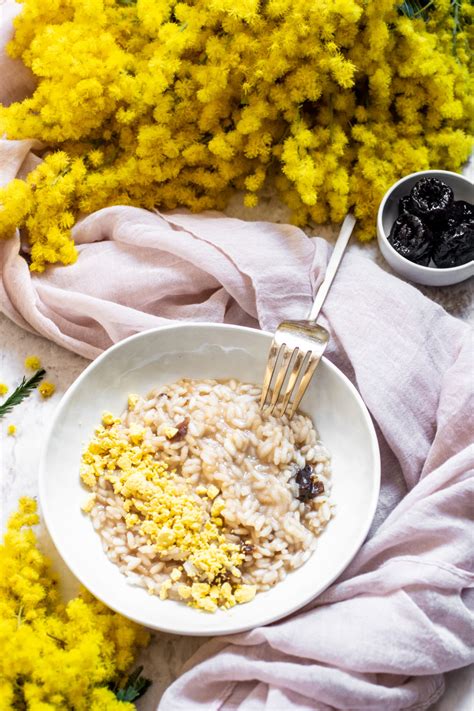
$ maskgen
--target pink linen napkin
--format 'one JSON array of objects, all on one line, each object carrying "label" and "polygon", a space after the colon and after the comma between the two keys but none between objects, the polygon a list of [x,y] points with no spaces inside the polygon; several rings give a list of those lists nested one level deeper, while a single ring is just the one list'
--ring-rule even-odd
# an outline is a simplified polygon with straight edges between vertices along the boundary
[{"label": "pink linen napkin", "polygon": [[[443,693],[443,672],[474,662],[472,643],[474,596],[472,529],[474,453],[472,443],[472,343],[469,329],[408,285],[388,275],[366,259],[348,251],[323,310],[323,320],[332,332],[328,355],[358,387],[376,423],[382,458],[382,490],[370,536],[342,577],[301,612],[265,628],[207,643],[192,659],[161,700],[160,709],[166,711],[333,709],[424,710]],[[322,240],[308,240],[300,230],[285,225],[243,222],[216,214],[158,214],[119,205],[88,216],[73,229],[80,256],[75,266],[49,269],[43,275],[32,275],[20,252],[19,236],[0,243],[0,309],[18,324],[90,359],[129,334],[175,320],[208,320],[243,324],[271,330],[283,318],[302,318],[307,312],[327,263],[328,245]],[[0,184],[34,166],[35,142],[0,142]],[[3,75],[4,61],[0,59],[0,100],[10,100],[25,91],[22,68]],[[153,703],[153,687],[145,704]]]}]

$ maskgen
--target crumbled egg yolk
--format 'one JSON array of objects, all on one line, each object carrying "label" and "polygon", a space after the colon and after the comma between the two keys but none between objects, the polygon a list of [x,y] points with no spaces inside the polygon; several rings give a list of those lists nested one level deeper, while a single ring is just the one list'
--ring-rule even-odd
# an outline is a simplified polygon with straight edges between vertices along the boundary
[{"label": "crumbled egg yolk", "polygon": [[[119,419],[107,412],[102,416],[102,425],[96,429],[94,437],[83,454],[81,466],[81,479],[89,488],[94,489],[98,477],[102,476],[112,484],[115,493],[124,498],[125,520],[127,527],[137,527],[159,554],[173,556],[171,549],[178,548],[183,558],[183,568],[191,584],[180,584],[177,589],[180,597],[190,605],[212,613],[220,606],[227,608],[241,602],[247,602],[255,596],[256,587],[251,585],[231,585],[227,579],[229,575],[241,577],[239,568],[244,558],[240,546],[227,541],[221,530],[223,522],[219,515],[225,507],[224,501],[218,497],[219,489],[213,485],[207,487],[199,486],[194,493],[166,463],[155,460],[154,449],[146,443],[146,431],[136,424],[126,428]],[[174,568],[165,582],[161,584],[159,593],[160,599],[166,599],[172,585],[184,578],[180,568]],[[87,512],[93,508],[95,501],[89,500],[82,508]],[[213,502],[210,513],[206,510],[203,497]]]},{"label": "crumbled egg yolk", "polygon": [[225,503],[224,503],[223,499],[219,498],[214,500],[211,509],[211,515],[214,517],[219,517],[225,507]]},{"label": "crumbled egg yolk", "polygon": [[172,581],[173,580],[169,579],[165,581],[161,584],[159,596],[161,600],[163,600],[167,598],[169,589],[170,589],[172,585]]},{"label": "crumbled egg yolk", "polygon": [[8,387],[5,383],[0,383],[0,396],[1,396],[5,395],[8,391],[9,388]]},{"label": "crumbled egg yolk", "polygon": [[212,500],[216,498],[219,493],[219,489],[214,485],[211,484],[208,488],[207,491],[207,496]]},{"label": "crumbled egg yolk", "polygon": [[132,444],[137,445],[142,442],[144,438],[145,432],[144,428],[137,425],[132,424],[128,431],[128,435],[130,440]]},{"label": "crumbled egg yolk", "polygon": [[7,434],[10,436],[14,436],[16,433],[16,426],[12,424],[10,424],[7,429]]},{"label": "crumbled egg yolk", "polygon": [[36,356],[32,355],[27,357],[24,362],[25,368],[33,370],[37,370],[41,368],[41,364],[40,359]]},{"label": "crumbled egg yolk", "polygon": [[81,507],[82,509],[85,513],[89,513],[92,509],[94,506],[96,502],[96,494],[92,494]]},{"label": "crumbled egg yolk", "polygon": [[129,410],[133,411],[135,408],[137,403],[140,398],[139,396],[134,394],[130,394],[128,397],[128,406]]},{"label": "crumbled egg yolk", "polygon": [[115,423],[120,423],[120,419],[119,418],[115,418],[113,414],[109,412],[104,412],[102,416],[102,424],[105,426],[109,426]]},{"label": "crumbled egg yolk", "polygon": [[234,592],[234,596],[238,604],[242,604],[251,601],[255,597],[256,589],[254,585],[241,585],[236,588]]},{"label": "crumbled egg yolk", "polygon": [[179,431],[178,428],[174,427],[167,427],[164,432],[166,437],[171,440],[172,439],[177,435]]}]

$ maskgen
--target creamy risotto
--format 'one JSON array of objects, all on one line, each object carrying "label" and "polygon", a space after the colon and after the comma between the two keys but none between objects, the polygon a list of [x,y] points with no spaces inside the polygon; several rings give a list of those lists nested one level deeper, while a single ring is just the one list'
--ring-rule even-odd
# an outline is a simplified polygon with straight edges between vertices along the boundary
[{"label": "creamy risotto", "polygon": [[292,420],[263,414],[259,407],[260,387],[234,380],[182,380],[153,390],[145,397],[130,394],[127,409],[120,418],[106,412],[82,458],[81,478],[92,494],[82,507],[90,516],[107,555],[133,583],[164,599],[178,600],[210,612],[252,600],[256,593],[277,584],[290,571],[302,565],[314,551],[317,538],[333,514],[330,498],[330,458],[310,418],[298,412]]}]

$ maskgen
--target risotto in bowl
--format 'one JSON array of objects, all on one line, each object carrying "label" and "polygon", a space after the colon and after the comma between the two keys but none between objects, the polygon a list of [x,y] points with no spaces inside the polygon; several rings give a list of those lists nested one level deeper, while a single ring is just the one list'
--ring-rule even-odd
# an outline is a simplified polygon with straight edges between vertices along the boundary
[{"label": "risotto in bowl", "polygon": [[262,413],[259,408],[260,385],[272,336],[247,328],[206,324],[195,324],[160,328],[134,336],[108,350],[86,369],[61,400],[42,458],[40,470],[40,496],[44,518],[57,548],[71,570],[90,591],[115,610],[149,627],[182,634],[203,635],[237,632],[274,621],[308,603],[343,571],[365,538],[375,511],[381,470],[374,427],[359,394],[337,368],[323,359],[297,414],[290,420]]}]

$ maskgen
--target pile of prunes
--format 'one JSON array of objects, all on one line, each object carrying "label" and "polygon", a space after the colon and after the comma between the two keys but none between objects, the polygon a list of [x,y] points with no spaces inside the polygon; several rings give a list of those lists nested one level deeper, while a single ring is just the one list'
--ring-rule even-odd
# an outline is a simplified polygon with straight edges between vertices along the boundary
[{"label": "pile of prunes", "polygon": [[397,252],[410,261],[427,267],[432,259],[436,267],[445,268],[461,265],[474,259],[474,205],[461,200],[455,201],[452,189],[442,181],[435,178],[421,178],[413,187],[409,195],[402,197],[399,202],[399,216],[392,226],[388,240]]}]

